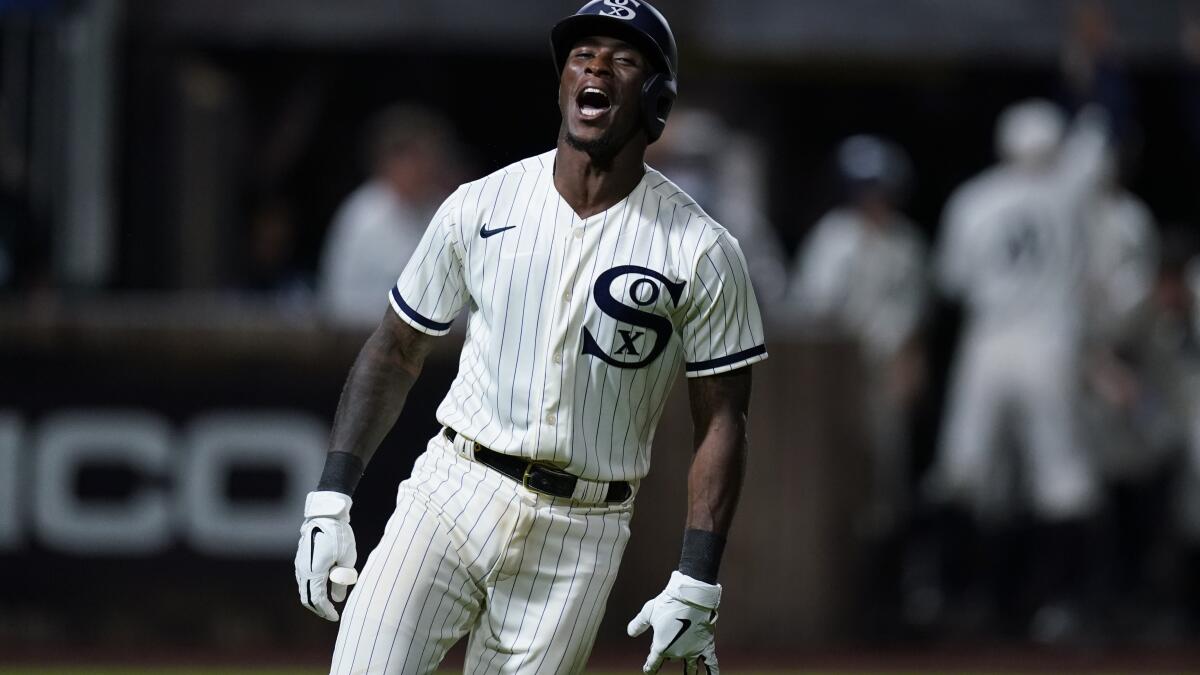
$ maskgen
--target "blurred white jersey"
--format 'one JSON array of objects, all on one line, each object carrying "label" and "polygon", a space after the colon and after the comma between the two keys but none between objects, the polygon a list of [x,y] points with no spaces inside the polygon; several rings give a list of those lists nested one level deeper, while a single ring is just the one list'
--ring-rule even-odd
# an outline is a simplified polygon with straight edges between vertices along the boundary
[{"label": "blurred white jersey", "polygon": [[883,227],[870,226],[855,209],[834,209],[818,222],[807,239],[791,282],[792,303],[809,319],[832,322],[858,340],[870,358],[877,360],[890,358],[902,347],[916,329],[926,303],[925,246],[915,227],[901,217]]},{"label": "blurred white jersey", "polygon": [[1133,194],[1123,190],[1103,192],[1092,201],[1085,215],[1089,242],[1089,315],[1088,332],[1093,338],[1109,341],[1126,337],[1148,301],[1156,279],[1158,265],[1159,243],[1153,216],[1145,204]]},{"label": "blurred white jersey", "polygon": [[970,329],[986,333],[1035,327],[1076,335],[1081,327],[1088,249],[1083,230],[1083,205],[1095,188],[1107,139],[1102,126],[1084,121],[1076,126],[1055,164],[1040,172],[1006,165],[989,170],[958,189],[947,205],[937,263],[939,281],[946,294],[960,297],[968,310]]},{"label": "blurred white jersey", "polygon": [[381,181],[375,180],[361,186],[347,198],[339,208],[329,232],[321,255],[318,294],[321,309],[326,316],[340,324],[367,327],[377,325],[382,314],[379,304],[380,294],[387,292],[417,246],[428,222],[429,212],[408,205]]},{"label": "blurred white jersey", "polygon": [[937,262],[939,282],[947,294],[959,297],[967,308],[971,329],[987,332],[1035,326],[1067,331],[1076,329],[1081,307],[1085,253],[1079,220],[1062,205],[1055,190],[1047,188],[1047,177],[1007,167],[998,167],[967,183],[955,194],[947,208],[942,245]]},{"label": "blurred white jersey", "polygon": [[638,480],[648,472],[653,435],[680,364],[689,378],[727,372],[766,359],[762,322],[744,258],[735,239],[662,174],[649,168],[631,194],[604,212],[580,219],[558,193],[552,181],[556,150],[527,159],[459,188],[440,208],[390,296],[398,316],[422,332],[444,335],[461,309],[469,307],[467,335],[458,374],[436,414],[439,421],[467,438],[502,453],[551,463],[578,477],[597,481]]}]

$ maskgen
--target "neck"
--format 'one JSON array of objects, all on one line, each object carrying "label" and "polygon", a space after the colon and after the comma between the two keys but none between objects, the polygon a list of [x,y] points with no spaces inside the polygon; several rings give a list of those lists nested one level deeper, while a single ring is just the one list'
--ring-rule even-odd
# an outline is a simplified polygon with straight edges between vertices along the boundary
[{"label": "neck", "polygon": [[567,203],[579,217],[586,218],[606,210],[629,195],[641,180],[644,174],[644,159],[645,145],[634,140],[626,143],[613,157],[596,157],[572,146],[562,134],[558,141],[554,174],[554,186]]}]

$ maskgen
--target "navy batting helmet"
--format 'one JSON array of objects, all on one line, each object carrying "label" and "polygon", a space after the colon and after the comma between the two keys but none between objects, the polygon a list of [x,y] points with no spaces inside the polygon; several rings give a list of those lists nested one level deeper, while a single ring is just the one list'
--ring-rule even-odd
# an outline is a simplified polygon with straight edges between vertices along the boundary
[{"label": "navy batting helmet", "polygon": [[677,94],[677,77],[678,55],[674,36],[664,16],[645,0],[591,0],[574,14],[558,22],[551,32],[551,45],[556,67],[561,78],[569,52],[578,40],[592,35],[605,35],[623,40],[639,48],[655,64],[656,72],[647,79],[643,87],[641,108],[645,127],[650,143],[661,136]]},{"label": "navy batting helmet", "polygon": [[898,202],[904,200],[910,187],[912,176],[911,162],[903,149],[892,141],[876,136],[863,134],[849,137],[840,144],[837,151],[837,162],[839,171],[849,191],[855,193],[867,187],[882,188],[890,198]]}]

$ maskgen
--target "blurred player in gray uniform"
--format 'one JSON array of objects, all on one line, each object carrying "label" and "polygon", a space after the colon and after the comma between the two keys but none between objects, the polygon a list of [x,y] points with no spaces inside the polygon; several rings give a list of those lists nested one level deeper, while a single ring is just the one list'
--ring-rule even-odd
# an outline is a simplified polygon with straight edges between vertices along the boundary
[{"label": "blurred player in gray uniform", "polygon": [[890,141],[862,134],[843,141],[837,151],[837,167],[847,193],[847,203],[829,212],[812,228],[792,277],[789,302],[807,323],[822,324],[857,341],[869,381],[865,385],[865,421],[871,431],[872,496],[864,524],[873,537],[890,534],[908,506],[909,467],[906,416],[924,378],[923,353],[918,333],[927,299],[926,247],[918,229],[898,210],[911,181],[911,165],[903,150]]},{"label": "blurred player in gray uniform", "polygon": [[346,604],[333,657],[333,673],[432,674],[453,644],[467,637],[465,672],[558,675],[583,672],[625,547],[637,489],[647,472],[657,423],[680,370],[685,371],[695,428],[686,525],[680,561],[662,593],[647,602],[626,628],[632,637],[651,632],[644,672],[657,672],[666,660],[681,660],[687,673],[718,674],[714,635],[722,589],[716,578],[744,469],[751,365],[767,358],[762,324],[745,260],[735,239],[680,188],[644,162],[646,147],[661,135],[676,94],[677,48],[666,19],[644,0],[594,0],[553,27],[551,38],[562,121],[555,149],[525,159],[458,188],[439,209],[389,295],[390,309],[359,355],[341,396],[322,482],[308,497],[294,566],[301,603],[333,622],[357,563],[350,521],[351,496],[367,461],[394,422],[435,338],[447,334],[456,315],[467,312],[467,332],[457,375],[436,414],[442,426],[398,489],[395,512]]},{"label": "blurred player in gray uniform", "polygon": [[1143,423],[1137,419],[1141,391],[1138,353],[1144,351],[1146,321],[1158,272],[1159,245],[1157,228],[1148,206],[1120,184],[1117,156],[1110,152],[1105,159],[1101,187],[1090,199],[1084,209],[1084,224],[1088,250],[1085,347],[1086,395],[1085,417],[1088,442],[1099,459],[1102,476],[1117,481],[1136,480],[1161,465],[1161,448],[1145,442]]},{"label": "blurred player in gray uniform", "polygon": [[1084,439],[1094,455],[1104,490],[1104,554],[1097,557],[1096,566],[1099,576],[1095,598],[1114,610],[1105,615],[1129,617],[1145,614],[1156,577],[1151,565],[1167,536],[1170,461],[1181,446],[1175,398],[1178,350],[1165,344],[1159,331],[1171,316],[1165,306],[1156,306],[1155,291],[1159,281],[1160,244],[1158,230],[1148,206],[1121,185],[1118,155],[1110,151],[1106,156],[1099,189],[1088,202],[1083,215],[1089,253],[1084,351],[1084,384],[1081,409]]},{"label": "blurred player in gray uniform", "polygon": [[997,147],[1002,163],[961,186],[947,203],[937,258],[938,279],[944,293],[963,302],[967,315],[952,374],[951,388],[931,484],[936,497],[966,506],[986,529],[998,527],[1014,512],[1027,510],[1043,527],[1045,564],[1040,566],[1043,579],[1032,581],[1044,591],[1067,579],[1099,500],[1096,468],[1081,439],[1077,423],[1088,248],[1081,217],[1096,187],[1107,142],[1107,124],[1091,108],[1080,115],[1064,140],[1064,116],[1051,102],[1028,100],[1004,111],[997,125]]}]

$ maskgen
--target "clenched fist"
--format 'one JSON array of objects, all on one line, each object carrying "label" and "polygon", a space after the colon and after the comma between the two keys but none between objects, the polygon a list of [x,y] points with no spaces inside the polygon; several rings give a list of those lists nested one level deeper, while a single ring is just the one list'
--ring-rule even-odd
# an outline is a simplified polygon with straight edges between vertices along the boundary
[{"label": "clenched fist", "polygon": [[348,587],[358,579],[354,569],[357,557],[354,534],[350,526],[349,512],[353,501],[347,495],[331,491],[318,491],[307,494],[303,521],[295,562],[295,574],[302,604],[321,617],[330,621],[338,621],[339,615],[331,601],[340,602],[345,599]]}]

